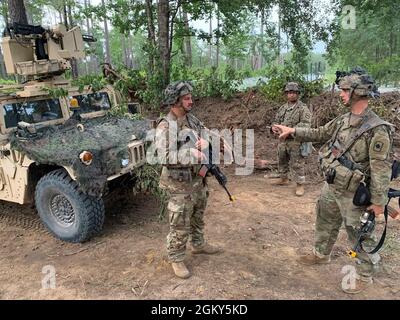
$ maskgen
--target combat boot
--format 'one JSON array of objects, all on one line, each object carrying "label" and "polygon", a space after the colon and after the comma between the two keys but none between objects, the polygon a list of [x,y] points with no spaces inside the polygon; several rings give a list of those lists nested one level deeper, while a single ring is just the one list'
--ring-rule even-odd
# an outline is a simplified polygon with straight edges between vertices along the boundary
[{"label": "combat boot", "polygon": [[289,179],[287,178],[279,178],[277,179],[273,179],[270,183],[271,185],[275,185],[282,186],[289,185]]},{"label": "combat boot", "polygon": [[296,188],[295,194],[300,197],[304,195],[304,186],[301,184],[297,183]]},{"label": "combat boot", "polygon": [[319,257],[313,253],[308,254],[304,255],[303,255],[298,258],[297,260],[300,264],[310,266],[312,265],[329,264],[331,260],[330,261],[330,256],[327,256]]},{"label": "combat boot", "polygon": [[194,254],[213,254],[218,253],[222,251],[221,249],[212,245],[206,243],[200,246],[193,246],[191,252]]},{"label": "combat boot", "polygon": [[360,293],[364,291],[369,287],[373,285],[373,281],[372,277],[360,277],[358,274],[357,277],[354,281],[349,283],[341,284],[342,291],[348,294],[356,294]]},{"label": "combat boot", "polygon": [[189,278],[191,275],[189,271],[183,262],[172,262],[172,267],[176,276],[184,279]]}]

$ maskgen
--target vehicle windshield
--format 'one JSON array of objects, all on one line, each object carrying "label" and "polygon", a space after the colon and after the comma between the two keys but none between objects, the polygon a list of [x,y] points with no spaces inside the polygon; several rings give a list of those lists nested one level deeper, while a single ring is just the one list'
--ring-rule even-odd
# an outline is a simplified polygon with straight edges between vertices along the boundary
[{"label": "vehicle windshield", "polygon": [[105,92],[94,92],[96,93],[78,95],[74,96],[78,101],[80,109],[79,110],[80,113],[88,113],[92,112],[109,110],[111,108],[111,104],[107,93]]},{"label": "vehicle windshield", "polygon": [[10,103],[3,105],[5,124],[6,128],[16,127],[18,123],[22,121],[33,124],[47,121],[60,119],[63,117],[61,108],[60,103],[58,99],[47,99],[43,100],[40,100],[24,102],[18,102]]}]

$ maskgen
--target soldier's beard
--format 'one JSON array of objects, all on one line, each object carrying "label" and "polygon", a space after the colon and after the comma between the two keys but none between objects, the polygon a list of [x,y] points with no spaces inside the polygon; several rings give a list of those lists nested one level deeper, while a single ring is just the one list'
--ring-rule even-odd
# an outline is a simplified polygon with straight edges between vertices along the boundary
[{"label": "soldier's beard", "polygon": [[187,105],[189,106],[185,107],[182,105],[181,104],[182,111],[183,109],[185,113],[190,113],[192,109],[192,105]]}]

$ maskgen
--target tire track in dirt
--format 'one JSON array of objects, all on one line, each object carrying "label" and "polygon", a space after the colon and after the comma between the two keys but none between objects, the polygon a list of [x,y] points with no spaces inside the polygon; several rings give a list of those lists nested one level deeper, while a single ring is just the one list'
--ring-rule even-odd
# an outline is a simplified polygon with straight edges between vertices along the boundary
[{"label": "tire track in dirt", "polygon": [[14,227],[24,230],[30,230],[37,231],[41,233],[49,233],[42,223],[39,217],[32,216],[28,216],[23,214],[0,214],[0,232],[14,231]]}]

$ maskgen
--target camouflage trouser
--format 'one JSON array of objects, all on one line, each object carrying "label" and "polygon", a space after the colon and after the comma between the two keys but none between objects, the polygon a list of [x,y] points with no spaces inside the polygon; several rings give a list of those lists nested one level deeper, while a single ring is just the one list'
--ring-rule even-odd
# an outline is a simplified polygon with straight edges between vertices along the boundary
[{"label": "camouflage trouser", "polygon": [[278,170],[281,178],[287,178],[290,171],[292,178],[296,183],[301,184],[305,184],[305,172],[304,168],[305,164],[305,158],[301,155],[300,150],[300,144],[291,142],[284,143],[280,143],[278,146]]},{"label": "camouflage trouser", "polygon": [[[320,197],[317,203],[316,213],[315,250],[317,255],[326,256],[330,254],[335,243],[341,226],[343,221],[347,232],[349,242],[348,247],[349,249],[353,247],[356,241],[357,234],[355,228],[360,226],[360,217],[366,207],[357,207],[352,204],[353,194],[345,193],[340,193],[331,186],[326,183],[324,184]],[[358,274],[368,277],[373,275],[373,265],[381,259],[378,254],[369,255],[363,251],[356,256],[358,257],[356,267]],[[366,237],[363,246],[367,251],[371,251],[376,245],[376,239],[373,234]]]},{"label": "camouflage trouser", "polygon": [[190,194],[174,193],[170,195],[167,209],[169,214],[170,231],[167,237],[167,250],[169,260],[173,262],[179,262],[184,260],[187,240],[188,240],[190,235],[190,240],[193,246],[201,246],[204,242],[204,237],[203,233],[204,225],[203,215],[206,208],[208,197],[208,191],[206,186],[199,191]]}]

